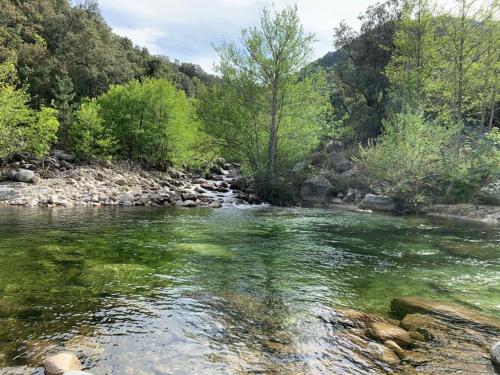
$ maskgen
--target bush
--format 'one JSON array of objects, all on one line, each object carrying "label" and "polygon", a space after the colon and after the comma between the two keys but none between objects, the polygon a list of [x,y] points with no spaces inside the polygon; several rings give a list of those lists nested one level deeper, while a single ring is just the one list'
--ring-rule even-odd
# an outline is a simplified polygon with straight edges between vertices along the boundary
[{"label": "bush", "polygon": [[366,167],[373,189],[377,192],[393,197],[400,210],[419,211],[436,197],[450,201],[470,201],[476,197],[482,185],[493,177],[499,164],[499,152],[494,143],[476,135],[465,135],[461,126],[444,127],[434,122],[427,122],[421,114],[400,114],[384,124],[384,131],[377,141],[372,143],[367,147],[361,148],[359,160]]}]

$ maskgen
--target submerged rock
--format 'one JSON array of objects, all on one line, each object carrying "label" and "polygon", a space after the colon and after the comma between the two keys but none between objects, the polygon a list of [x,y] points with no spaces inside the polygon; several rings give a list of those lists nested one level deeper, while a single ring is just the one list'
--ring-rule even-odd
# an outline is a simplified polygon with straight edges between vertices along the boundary
[{"label": "submerged rock", "polygon": [[43,366],[45,370],[46,375],[62,375],[70,371],[78,371],[82,370],[81,364],[77,357],[73,353],[67,352],[62,352],[49,357],[43,362]]},{"label": "submerged rock", "polygon": [[500,332],[500,320],[475,312],[456,304],[438,301],[415,297],[394,298],[391,303],[391,310],[396,316],[403,317],[407,314],[416,313],[420,313],[433,315],[447,321],[467,324],[483,330],[492,330]]},{"label": "submerged rock", "polygon": [[375,358],[391,365],[396,365],[400,362],[399,358],[392,350],[385,346],[377,343],[370,342],[367,349],[370,354]]},{"label": "submerged rock", "polygon": [[389,340],[396,342],[399,346],[407,347],[411,344],[412,340],[410,336],[407,331],[401,328],[386,322],[373,322],[370,326],[370,334],[375,338],[383,342]]}]

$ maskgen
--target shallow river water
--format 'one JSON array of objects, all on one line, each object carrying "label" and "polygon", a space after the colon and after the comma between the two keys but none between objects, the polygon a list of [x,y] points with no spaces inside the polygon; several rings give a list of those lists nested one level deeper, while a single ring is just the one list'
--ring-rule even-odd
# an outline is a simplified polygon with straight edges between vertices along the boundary
[{"label": "shallow river water", "polygon": [[399,296],[423,296],[461,303],[500,318],[500,235],[498,228],[456,221],[342,212],[323,209],[273,208],[245,209],[155,209],[151,208],[109,209],[19,209],[2,207],[0,211],[0,374],[18,373],[39,373],[40,357],[63,346],[78,353],[92,374],[156,374],[329,373],[342,367],[328,340],[327,329],[317,315],[325,308],[352,308],[385,314],[392,298]]}]

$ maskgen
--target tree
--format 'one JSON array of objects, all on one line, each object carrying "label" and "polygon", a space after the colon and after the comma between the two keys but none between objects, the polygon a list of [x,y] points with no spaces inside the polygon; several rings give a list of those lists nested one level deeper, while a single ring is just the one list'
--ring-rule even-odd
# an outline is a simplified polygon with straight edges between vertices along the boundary
[{"label": "tree", "polygon": [[389,96],[389,83],[385,73],[385,69],[391,58],[394,48],[394,38],[396,27],[396,23],[399,17],[399,1],[391,0],[371,7],[359,18],[362,22],[361,28],[359,32],[354,31],[351,27],[344,23],[335,29],[334,40],[334,45],[338,52],[337,62],[333,68],[333,90],[332,95],[333,117],[334,124],[347,139],[353,141],[362,141],[380,134],[382,121],[387,115],[386,108]]},{"label": "tree", "polygon": [[168,161],[178,163],[188,161],[193,155],[193,148],[198,132],[198,124],[195,117],[192,104],[186,97],[183,91],[176,89],[172,83],[162,79],[147,79],[142,82],[132,81],[124,85],[116,85],[111,87],[109,91],[102,95],[97,99],[104,124],[111,132],[117,143],[117,156],[142,162],[162,168]]},{"label": "tree", "polygon": [[[233,43],[226,43],[217,49],[220,56],[218,70],[222,78],[221,87],[212,89],[201,106],[200,116],[205,120],[206,129],[213,138],[226,149],[234,146],[238,149],[231,154],[239,154],[247,164],[257,182],[262,194],[269,196],[281,166],[286,165],[295,149],[295,158],[317,142],[319,130],[320,115],[325,108],[324,92],[318,90],[324,80],[311,78],[300,81],[298,74],[308,61],[311,51],[312,35],[306,34],[299,20],[296,7],[288,7],[278,13],[265,8],[261,13],[260,26],[242,30],[241,47]],[[214,106],[209,108],[213,100]]]},{"label": "tree", "polygon": [[111,159],[116,149],[116,142],[112,134],[110,128],[106,128],[101,113],[101,108],[95,98],[83,102],[79,110],[75,113],[75,117],[69,129],[69,141],[70,149],[80,158],[90,160],[107,160]]},{"label": "tree", "polygon": [[57,118],[57,111],[54,109],[42,107],[40,111],[36,111],[28,107],[29,96],[25,90],[15,88],[13,83],[17,81],[14,66],[10,61],[0,65],[0,157],[7,157],[13,153],[18,152],[30,152],[34,157],[40,158],[46,155],[57,138],[57,132],[59,124]]}]

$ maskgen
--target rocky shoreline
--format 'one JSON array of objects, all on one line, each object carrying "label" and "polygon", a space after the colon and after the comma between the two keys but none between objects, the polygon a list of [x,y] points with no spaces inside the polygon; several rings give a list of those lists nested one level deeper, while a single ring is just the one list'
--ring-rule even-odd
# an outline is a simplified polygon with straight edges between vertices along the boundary
[{"label": "rocky shoreline", "polygon": [[260,200],[247,185],[245,178],[238,175],[238,170],[236,166],[222,162],[212,165],[207,173],[194,173],[184,170],[172,168],[165,172],[144,169],[135,165],[124,163],[101,165],[88,165],[75,163],[73,156],[57,152],[42,162],[21,159],[5,166],[1,172],[4,181],[0,182],[0,204],[27,207],[68,207],[131,206],[152,206],[205,207],[218,208],[225,205],[261,204]]},{"label": "rocky shoreline", "polygon": [[391,304],[390,317],[384,317],[351,310],[326,310],[319,317],[329,326],[332,343],[336,347],[340,346],[347,361],[355,363],[355,367],[364,373],[377,374],[395,373],[402,374],[450,374],[455,373],[483,375],[495,375],[500,369],[500,320],[483,315],[455,304],[413,297],[395,298]]}]

